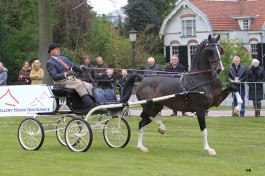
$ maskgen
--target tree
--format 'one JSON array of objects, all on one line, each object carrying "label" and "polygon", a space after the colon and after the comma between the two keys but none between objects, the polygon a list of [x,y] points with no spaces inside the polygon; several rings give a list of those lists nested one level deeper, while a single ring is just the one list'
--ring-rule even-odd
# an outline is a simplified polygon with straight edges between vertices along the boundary
[{"label": "tree", "polygon": [[158,12],[157,11],[159,18],[160,16],[161,21],[162,20],[172,11],[175,6],[175,5],[178,0],[150,0],[151,3],[153,3]]},{"label": "tree", "polygon": [[127,16],[125,26],[125,30],[128,31],[132,29],[133,28],[137,31],[143,30],[147,24],[154,24],[154,33],[158,34],[160,27],[161,24],[161,20],[158,14],[158,12],[156,8],[153,3],[148,2],[150,1],[142,0],[136,0],[134,1],[128,1],[128,3],[125,7],[125,13]]},{"label": "tree", "polygon": [[[48,49],[49,44],[53,43],[52,42],[52,33],[50,11],[50,0],[39,0],[38,3],[38,8],[39,30],[39,58],[42,64],[47,62],[49,58]],[[44,83],[51,83],[51,80],[48,74],[46,67],[43,67],[44,71]]]},{"label": "tree", "polygon": [[79,42],[87,42],[84,36],[86,32],[90,26],[91,8],[87,3],[82,3],[85,1],[83,0],[67,0],[60,3],[56,6],[57,17],[58,19],[57,23],[53,27],[53,37],[54,41],[63,44],[68,48],[72,50],[75,50],[78,46]]}]

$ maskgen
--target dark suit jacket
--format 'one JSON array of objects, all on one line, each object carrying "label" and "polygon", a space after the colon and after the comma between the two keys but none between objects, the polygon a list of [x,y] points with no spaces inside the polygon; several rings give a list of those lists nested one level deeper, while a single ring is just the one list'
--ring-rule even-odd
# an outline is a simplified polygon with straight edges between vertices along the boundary
[{"label": "dark suit jacket", "polygon": [[[51,57],[47,63],[46,66],[47,70],[49,74],[55,82],[56,81],[62,80],[67,78],[66,77],[65,72],[69,71],[64,67],[64,65],[62,64],[56,59],[52,57]],[[82,71],[79,66],[76,65],[71,62],[70,60],[63,56],[60,56],[61,59],[71,68],[76,72],[80,72]]]}]

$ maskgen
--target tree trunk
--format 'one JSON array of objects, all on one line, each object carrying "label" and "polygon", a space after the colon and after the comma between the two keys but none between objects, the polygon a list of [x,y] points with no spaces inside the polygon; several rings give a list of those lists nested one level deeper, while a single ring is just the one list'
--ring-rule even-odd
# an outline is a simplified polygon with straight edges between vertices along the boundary
[{"label": "tree trunk", "polygon": [[46,64],[50,56],[48,52],[48,47],[52,42],[52,29],[51,25],[50,8],[50,0],[38,0],[38,5],[39,29],[39,58],[42,64],[42,68],[44,69],[44,78],[43,82],[46,84],[50,84],[53,82],[48,74],[46,67]]}]

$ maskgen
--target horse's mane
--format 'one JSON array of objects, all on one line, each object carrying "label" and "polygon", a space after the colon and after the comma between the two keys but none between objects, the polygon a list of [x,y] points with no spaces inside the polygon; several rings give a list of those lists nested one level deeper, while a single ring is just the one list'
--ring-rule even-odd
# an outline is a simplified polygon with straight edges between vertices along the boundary
[{"label": "horse's mane", "polygon": [[201,42],[201,43],[197,45],[193,56],[191,60],[191,63],[190,70],[192,70],[194,66],[196,59],[200,58],[201,52],[201,51],[206,45],[208,41],[206,38],[205,40]]}]

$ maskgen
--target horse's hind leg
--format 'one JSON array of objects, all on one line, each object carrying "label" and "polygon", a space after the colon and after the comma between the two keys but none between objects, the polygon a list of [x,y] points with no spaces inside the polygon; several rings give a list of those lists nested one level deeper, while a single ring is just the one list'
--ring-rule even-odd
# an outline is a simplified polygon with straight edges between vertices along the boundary
[{"label": "horse's hind leg", "polygon": [[205,120],[205,111],[199,111],[201,112],[196,112],[197,116],[201,131],[203,140],[204,148],[204,150],[208,152],[209,155],[215,155],[217,154],[215,150],[211,148],[210,147],[208,143],[208,137],[206,125]]}]

